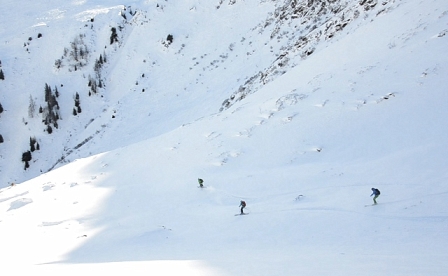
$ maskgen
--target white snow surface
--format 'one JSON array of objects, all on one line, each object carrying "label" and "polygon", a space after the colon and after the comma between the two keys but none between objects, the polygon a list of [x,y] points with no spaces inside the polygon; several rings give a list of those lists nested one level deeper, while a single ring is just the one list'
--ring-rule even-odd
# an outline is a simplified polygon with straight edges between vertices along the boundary
[{"label": "white snow surface", "polygon": [[[5,110],[0,116],[0,132],[5,141],[0,144],[0,272],[6,275],[106,275],[114,273],[143,275],[448,275],[448,108],[448,1],[381,1],[369,12],[352,19],[344,29],[328,39],[320,39],[310,56],[291,56],[290,66],[241,100],[219,112],[222,103],[252,76],[270,66],[288,44],[284,38],[269,40],[269,31],[261,32],[257,26],[273,15],[280,1],[154,1],[98,0],[44,1],[4,0],[2,6],[5,12],[0,19],[0,58],[5,80],[0,80],[0,102]],[[45,83],[60,90],[59,104],[62,119],[53,134],[46,133],[39,114],[28,116],[30,96],[42,106]],[[69,70],[69,64],[57,70],[54,63],[81,33],[91,54],[85,69]],[[104,52],[109,58],[101,73],[106,85],[97,95],[88,96],[87,77],[93,74],[93,61]],[[36,137],[41,147],[25,172],[19,156],[27,149],[30,135]],[[73,100],[77,91],[81,96],[82,113],[72,116]],[[123,26],[119,33],[119,43],[109,44],[111,27]],[[370,196],[372,187],[379,188],[381,194],[375,207]],[[238,216],[240,199],[247,201],[246,216]],[[169,33],[175,38],[170,46],[162,45]],[[205,189],[198,188],[198,178],[204,179]],[[286,37],[294,36],[295,30],[292,26]],[[355,4],[364,1],[340,1]],[[125,10],[126,20],[120,14]]]}]

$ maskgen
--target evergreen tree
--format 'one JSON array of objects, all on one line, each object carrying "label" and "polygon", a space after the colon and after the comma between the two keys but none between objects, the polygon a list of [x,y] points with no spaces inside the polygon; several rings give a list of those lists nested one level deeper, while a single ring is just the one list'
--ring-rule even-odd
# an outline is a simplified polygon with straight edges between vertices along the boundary
[{"label": "evergreen tree", "polygon": [[74,102],[75,100],[75,107],[79,107],[80,106],[80,102],[79,95],[76,91]]},{"label": "evergreen tree", "polygon": [[27,151],[22,154],[22,162],[26,163],[25,164],[24,169],[27,170],[25,169],[29,168],[29,161],[31,161],[32,157],[31,152],[29,151]]},{"label": "evergreen tree", "polygon": [[36,138],[32,137],[30,137],[30,151],[33,152],[36,150],[35,143],[36,145]]},{"label": "evergreen tree", "polygon": [[73,115],[75,115],[75,116],[80,113],[81,113],[81,111],[80,102],[79,95],[76,91],[74,102],[75,100],[75,106],[73,110]]},{"label": "evergreen tree", "polygon": [[5,78],[4,74],[1,68],[0,71],[0,80],[4,80]]},{"label": "evergreen tree", "polygon": [[71,44],[72,51],[70,52],[71,56],[72,57],[74,61],[78,61],[79,59],[79,54],[78,41],[76,38]]},{"label": "evergreen tree", "polygon": [[3,143],[4,141],[3,137],[0,133],[0,143]]},{"label": "evergreen tree", "polygon": [[83,48],[81,47],[80,46],[79,53],[80,59],[84,59],[86,55],[86,54]]},{"label": "evergreen tree", "polygon": [[55,66],[58,70],[59,69],[61,68],[63,64],[62,65],[62,60],[61,59],[57,59],[55,62]]},{"label": "evergreen tree", "polygon": [[91,94],[96,94],[97,92],[97,87],[98,87],[95,79],[93,78],[89,75],[89,81],[88,86],[90,87],[89,96],[93,95]]},{"label": "evergreen tree", "polygon": [[111,30],[110,42],[111,46],[114,42],[118,42],[118,34],[116,32],[116,28],[114,27],[112,27]]},{"label": "evergreen tree", "polygon": [[33,142],[31,136],[30,139],[30,151],[33,152],[35,151],[35,146]]},{"label": "evergreen tree", "polygon": [[0,102],[0,115],[4,110],[2,106]]},{"label": "evergreen tree", "polygon": [[102,59],[96,59],[94,65],[94,71],[98,80],[99,79],[101,78],[101,72],[102,64],[103,64],[101,60]]},{"label": "evergreen tree", "polygon": [[31,95],[30,96],[28,112],[29,118],[33,118],[34,116],[35,111],[36,107],[35,103]]},{"label": "evergreen tree", "polygon": [[46,82],[45,84],[45,102],[49,102],[51,97],[51,92],[52,94],[51,88]]},{"label": "evergreen tree", "polygon": [[166,39],[169,44],[173,43],[173,39],[174,39],[173,35],[169,34],[167,37],[167,39]]},{"label": "evergreen tree", "polygon": [[[48,84],[45,84],[45,100],[47,103],[47,107],[42,109],[43,118],[43,122],[47,125],[51,123],[52,123],[54,127],[58,128],[58,123],[56,122],[60,119],[58,109],[59,111],[59,105],[57,101],[57,97],[53,92],[51,88]],[[52,129],[47,127],[47,129],[48,133],[52,133]],[[57,88],[55,90],[57,93]],[[41,109],[38,111],[41,112]]]}]

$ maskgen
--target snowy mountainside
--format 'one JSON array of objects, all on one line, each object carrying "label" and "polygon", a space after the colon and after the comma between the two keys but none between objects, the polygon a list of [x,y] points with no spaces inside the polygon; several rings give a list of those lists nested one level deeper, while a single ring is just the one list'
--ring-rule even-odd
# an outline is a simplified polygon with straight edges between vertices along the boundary
[{"label": "snowy mountainside", "polygon": [[[246,28],[235,28],[231,25],[252,26],[271,8],[256,3],[241,5],[237,8],[252,10],[243,16],[235,13],[232,5],[224,5],[219,9],[211,2],[184,1],[178,4],[168,2],[144,1],[135,7],[97,1],[90,2],[76,1],[69,4],[50,3],[25,6],[24,14],[36,14],[25,19],[21,26],[22,30],[10,29],[22,33],[20,40],[7,33],[3,52],[2,67],[7,77],[2,84],[1,102],[5,109],[1,121],[3,138],[1,165],[3,187],[9,183],[19,182],[47,171],[57,165],[74,159],[125,145],[149,137],[155,136],[196,118],[217,111],[224,95],[235,81],[236,68],[224,68],[222,72],[212,71],[224,60],[230,41],[246,32]],[[44,115],[38,113],[39,107],[45,106],[44,89],[46,84],[59,93],[57,100],[57,128],[50,124],[54,131],[49,136],[46,126],[41,123]],[[31,137],[36,138],[41,150],[33,152],[29,168],[24,172],[24,163],[20,160],[22,153],[28,151]],[[147,109],[143,117],[140,108],[134,109],[135,103],[145,103]],[[76,94],[79,98],[81,113],[74,115]],[[114,129],[129,135],[125,139],[116,139]],[[108,57],[107,61],[96,71],[97,59]],[[87,143],[99,145],[83,152],[82,147]],[[205,101],[198,107],[191,106],[199,97]],[[5,26],[14,21],[12,17],[2,19]],[[112,29],[116,29],[116,42],[112,43]],[[73,57],[84,48],[84,57]],[[173,43],[166,43],[169,35],[174,37]],[[105,135],[113,140],[104,144]],[[35,110],[31,116],[29,110],[32,104]],[[10,1],[11,9],[18,2]],[[93,78],[95,89],[90,85]],[[238,69],[251,71],[247,67]],[[80,155],[73,155],[76,150]],[[19,95],[13,98],[10,94]],[[20,93],[14,91],[28,91]]]},{"label": "snowy mountainside", "polygon": [[[104,29],[102,43],[110,39],[110,27],[129,21],[118,37],[123,44],[113,44],[103,71],[106,87],[95,98],[100,116],[79,125],[80,133],[64,143],[73,151],[67,158],[73,161],[25,182],[0,189],[0,258],[18,274],[43,272],[47,275],[109,274],[121,272],[137,275],[320,275],[444,275],[448,272],[447,259],[447,151],[448,132],[446,103],[448,99],[446,78],[448,74],[447,45],[448,7],[441,1],[414,1],[392,1],[386,13],[376,4],[373,15],[359,17],[330,39],[322,41],[307,58],[297,57],[287,70],[218,112],[223,98],[246,82],[245,76],[212,95],[208,89],[226,84],[230,78],[214,78],[238,72],[249,78],[261,68],[268,68],[277,57],[273,56],[257,63],[259,55],[237,64],[237,57],[248,52],[233,45],[227,61],[204,69],[231,44],[207,40],[207,49],[200,53],[176,42],[186,25],[160,30],[154,51],[138,51],[152,32],[137,27],[156,21],[149,14],[172,13],[185,20],[179,11],[198,12],[202,9],[225,11],[230,18],[235,7],[256,7],[258,3],[243,1],[219,1],[219,9],[193,1],[177,5],[167,1],[156,10],[119,19]],[[271,16],[272,9],[283,6],[264,1],[262,22]],[[371,187],[380,188],[379,205],[372,206]],[[247,202],[247,216],[238,216],[240,199]],[[202,28],[202,37],[212,34],[220,24]],[[254,20],[243,26],[258,26],[260,14],[253,14]],[[227,41],[239,41],[245,28],[237,28],[239,33]],[[167,33],[173,34],[173,43],[165,47]],[[163,71],[152,83],[155,67]],[[204,179],[205,189],[197,188],[199,177]],[[163,65],[174,63],[175,73]],[[73,96],[70,92],[68,104],[73,107]],[[99,45],[95,56],[105,52]],[[81,102],[83,113],[87,95]],[[112,81],[121,75],[124,81]],[[164,87],[173,87],[174,95]],[[142,6],[157,3],[145,1]]]},{"label": "snowy mountainside", "polygon": [[234,102],[243,99],[249,94],[255,92],[261,87],[289,70],[314,53],[317,49],[342,33],[349,34],[355,30],[367,20],[373,20],[378,16],[389,11],[394,8],[394,0],[379,2],[375,0],[367,1],[287,1],[281,5],[264,21],[256,27],[260,34],[269,33],[269,39],[263,44],[270,45],[271,52],[275,45],[280,47],[275,49],[276,57],[271,64],[250,78],[233,93],[228,99],[224,101],[221,110],[228,107]]},{"label": "snowy mountainside", "polygon": [[[3,67],[7,77],[2,85],[1,102],[5,109],[0,122],[4,140],[0,164],[3,186],[25,180],[78,158],[109,150],[162,134],[176,127],[201,117],[221,111],[259,89],[298,64],[343,31],[348,33],[367,20],[373,20],[390,9],[394,1],[373,1],[257,1],[253,2],[233,1],[185,1],[181,3],[149,1],[124,5],[120,2],[76,1],[65,4],[50,1],[44,5],[25,5],[23,14],[33,14],[11,28],[10,32],[4,31],[5,37]],[[54,109],[44,100],[44,88],[47,84],[59,94]],[[30,139],[36,140],[40,150],[32,152],[27,166],[23,156],[30,148]],[[14,21],[12,16],[2,18],[5,26]],[[134,106],[145,102],[145,111]],[[17,5],[13,0],[5,5]],[[22,33],[17,39],[13,33]]]}]

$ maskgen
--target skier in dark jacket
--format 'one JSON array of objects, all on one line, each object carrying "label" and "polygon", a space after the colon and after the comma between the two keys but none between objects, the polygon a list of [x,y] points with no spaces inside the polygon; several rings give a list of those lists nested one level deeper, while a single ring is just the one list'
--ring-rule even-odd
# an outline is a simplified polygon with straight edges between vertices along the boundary
[{"label": "skier in dark jacket", "polygon": [[244,213],[243,210],[246,206],[245,200],[244,202],[243,199],[240,203],[239,207],[241,207],[241,215],[245,214]]},{"label": "skier in dark jacket", "polygon": [[203,181],[204,183],[203,179],[198,178],[198,182],[200,187],[201,188],[205,187],[203,185]]},{"label": "skier in dark jacket", "polygon": [[374,188],[371,189],[372,191],[371,197],[372,196],[374,195],[373,202],[374,200],[374,204],[377,204],[377,201],[376,200],[380,194],[380,191],[378,189]]}]

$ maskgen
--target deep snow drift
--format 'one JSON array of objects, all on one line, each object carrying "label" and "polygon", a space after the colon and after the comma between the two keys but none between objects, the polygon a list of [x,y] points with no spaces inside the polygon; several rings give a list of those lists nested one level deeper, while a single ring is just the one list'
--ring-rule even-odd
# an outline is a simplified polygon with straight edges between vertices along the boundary
[{"label": "deep snow drift", "polygon": [[[117,83],[110,82],[111,94],[93,104],[111,104],[102,116],[94,120],[79,136],[79,141],[102,130],[70,156],[74,161],[28,181],[0,189],[0,258],[18,272],[45,272],[49,274],[110,273],[125,272],[134,275],[319,275],[446,275],[448,210],[446,200],[448,193],[447,149],[448,133],[447,115],[448,36],[448,6],[440,1],[397,1],[384,12],[367,19],[359,18],[331,39],[317,45],[312,55],[296,60],[297,65],[221,112],[216,112],[226,90],[212,94],[204,89],[190,96],[164,94],[161,83],[185,86],[191,76],[168,73],[155,84],[160,86],[151,93],[125,93],[122,88],[136,80],[127,78]],[[110,75],[140,76],[141,70],[118,66],[127,59],[129,63],[142,60],[140,48],[145,42],[145,37],[129,35],[135,40],[124,47],[130,53],[115,58],[116,66],[110,65]],[[219,86],[218,71],[202,70],[204,83],[214,87]],[[370,190],[374,186],[382,191],[376,206],[371,205]],[[236,216],[240,199],[248,202],[247,216]],[[209,34],[217,26],[212,22],[200,29]],[[228,66],[249,68],[251,64],[232,61]],[[79,12],[88,8],[87,1],[78,1]],[[198,177],[205,179],[205,189],[197,188]],[[237,1],[231,8],[255,5]],[[197,12],[202,1],[186,1],[188,7],[195,3]],[[231,75],[230,68],[219,67],[219,73]],[[235,49],[232,55],[241,55],[246,49]],[[235,20],[243,24],[243,15],[238,15]]]}]

